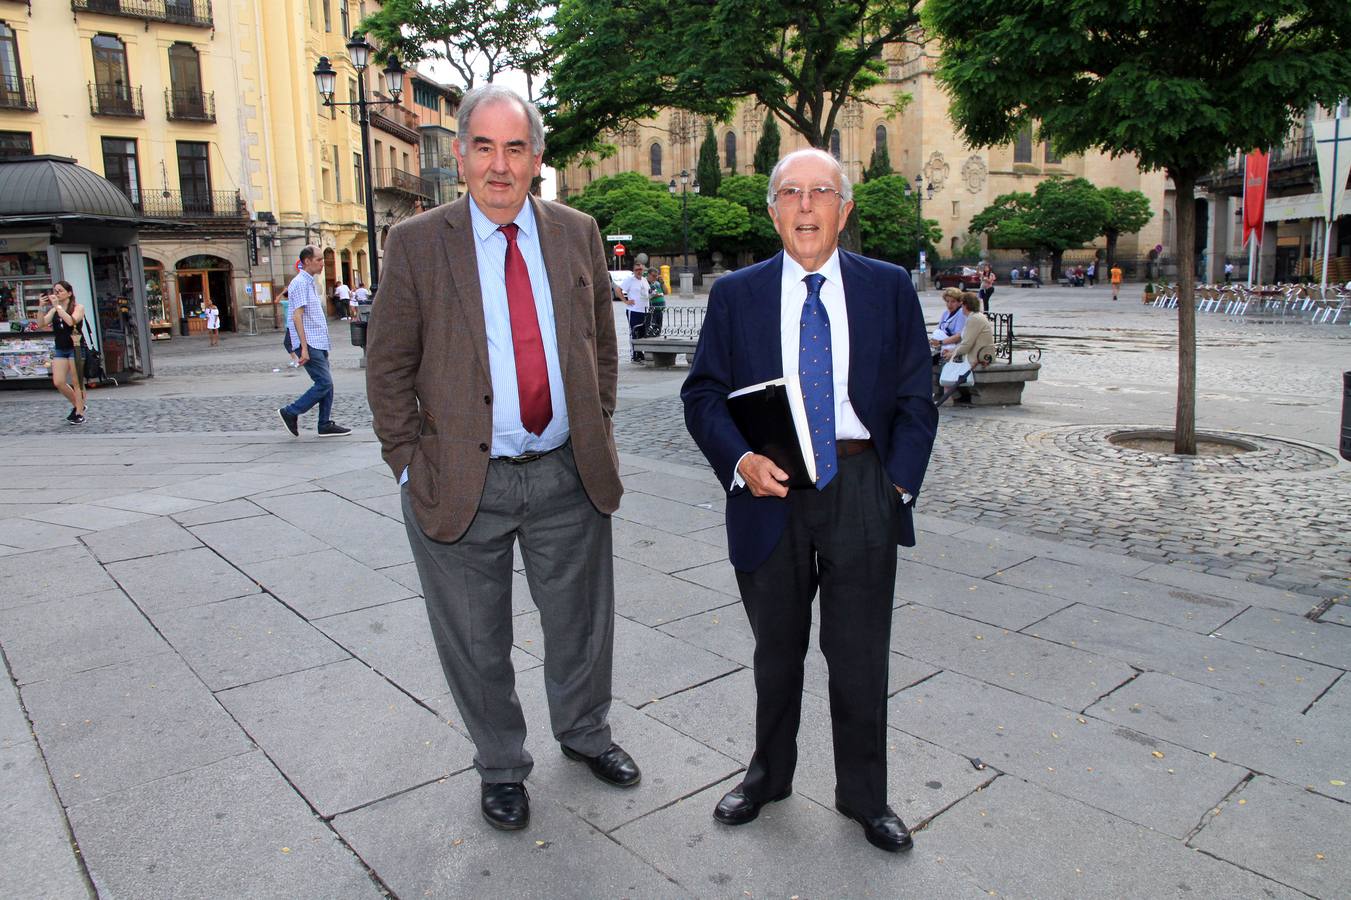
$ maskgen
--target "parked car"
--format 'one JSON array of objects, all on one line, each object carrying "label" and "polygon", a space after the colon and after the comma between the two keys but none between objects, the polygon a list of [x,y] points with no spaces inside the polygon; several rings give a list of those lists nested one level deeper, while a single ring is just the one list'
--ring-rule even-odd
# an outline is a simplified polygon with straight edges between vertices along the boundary
[{"label": "parked car", "polygon": [[977,291],[980,286],[980,273],[976,268],[965,266],[940,269],[934,274],[934,283],[938,288],[957,287],[964,290]]},{"label": "parked car", "polygon": [[612,298],[616,301],[621,302],[626,298],[620,286],[623,282],[631,273],[629,270],[609,271],[612,288]]}]

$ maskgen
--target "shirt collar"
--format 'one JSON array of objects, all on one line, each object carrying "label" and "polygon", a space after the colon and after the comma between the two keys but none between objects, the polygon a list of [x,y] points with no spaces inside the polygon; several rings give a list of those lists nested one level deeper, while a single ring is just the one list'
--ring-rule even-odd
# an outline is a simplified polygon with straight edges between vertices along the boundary
[{"label": "shirt collar", "polygon": [[[500,226],[488,218],[477,205],[472,196],[469,196],[469,204],[472,227],[479,242],[487,241],[493,234],[497,232]],[[535,234],[535,219],[531,202],[528,198],[513,221],[519,226],[521,236],[529,238]]]},{"label": "shirt collar", "polygon": [[[798,262],[785,252],[783,256],[783,267],[782,284],[785,288],[791,285],[801,284],[806,275],[810,273],[801,266]],[[827,282],[842,288],[838,247],[820,268],[814,271],[824,276]]]}]

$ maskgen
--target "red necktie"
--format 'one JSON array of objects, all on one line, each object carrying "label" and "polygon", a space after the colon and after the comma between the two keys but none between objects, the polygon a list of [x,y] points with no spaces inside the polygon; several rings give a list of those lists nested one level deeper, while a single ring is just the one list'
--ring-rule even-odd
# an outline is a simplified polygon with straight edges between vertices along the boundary
[{"label": "red necktie", "polygon": [[527,431],[538,436],[545,430],[552,418],[552,403],[545,354],[529,274],[522,254],[517,244],[518,225],[512,223],[499,226],[507,241],[505,264],[505,279],[514,349],[521,421]]}]

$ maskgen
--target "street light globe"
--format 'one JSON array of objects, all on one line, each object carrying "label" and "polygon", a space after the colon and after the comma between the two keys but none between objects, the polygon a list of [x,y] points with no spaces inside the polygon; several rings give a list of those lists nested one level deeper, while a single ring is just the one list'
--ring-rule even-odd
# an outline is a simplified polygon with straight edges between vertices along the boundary
[{"label": "street light globe", "polygon": [[325,101],[331,101],[335,91],[335,84],[336,74],[327,56],[321,56],[313,72],[316,82],[317,89]]},{"label": "street light globe", "polygon": [[355,68],[359,71],[363,70],[367,67],[372,46],[366,41],[360,32],[354,32],[346,45],[351,60]]}]

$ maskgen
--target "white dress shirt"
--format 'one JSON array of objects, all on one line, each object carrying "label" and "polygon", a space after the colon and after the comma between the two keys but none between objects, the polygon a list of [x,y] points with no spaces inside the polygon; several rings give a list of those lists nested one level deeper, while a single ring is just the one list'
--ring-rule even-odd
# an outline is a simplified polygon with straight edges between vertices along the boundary
[{"label": "white dress shirt", "polygon": [[633,304],[626,307],[631,312],[648,312],[650,290],[645,279],[631,273],[621,285],[621,289]]}]

